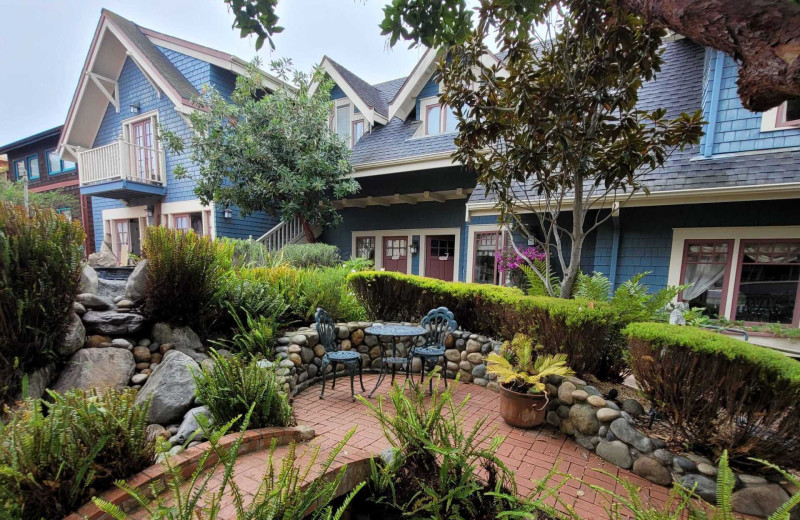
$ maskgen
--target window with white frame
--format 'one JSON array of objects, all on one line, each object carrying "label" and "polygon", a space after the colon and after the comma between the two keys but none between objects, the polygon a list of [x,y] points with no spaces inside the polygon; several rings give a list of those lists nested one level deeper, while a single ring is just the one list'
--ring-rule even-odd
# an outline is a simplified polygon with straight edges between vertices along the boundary
[{"label": "window with white frame", "polygon": [[337,135],[342,138],[347,140],[351,134],[350,121],[350,105],[344,105],[336,108],[335,127]]},{"label": "window with white frame", "polygon": [[767,132],[783,130],[794,128],[800,128],[800,98],[795,98],[763,113],[761,117],[761,132]]},{"label": "window with white frame", "polygon": [[425,135],[438,135],[444,133],[451,133],[457,131],[458,120],[454,111],[447,104],[433,103],[424,105],[425,120],[424,123],[425,131]]},{"label": "window with white frame", "polygon": [[364,121],[362,120],[352,122],[352,131],[351,146],[354,146],[362,136],[364,131]]}]

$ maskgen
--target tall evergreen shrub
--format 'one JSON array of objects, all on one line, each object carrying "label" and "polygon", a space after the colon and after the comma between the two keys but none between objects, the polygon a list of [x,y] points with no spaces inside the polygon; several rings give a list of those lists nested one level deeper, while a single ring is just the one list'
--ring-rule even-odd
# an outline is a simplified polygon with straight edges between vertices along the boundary
[{"label": "tall evergreen shrub", "polygon": [[46,365],[55,359],[55,350],[69,322],[71,307],[78,291],[85,234],[78,222],[69,222],[50,209],[33,207],[29,215],[22,206],[0,202],[0,403],[6,402],[18,395],[22,374]]}]

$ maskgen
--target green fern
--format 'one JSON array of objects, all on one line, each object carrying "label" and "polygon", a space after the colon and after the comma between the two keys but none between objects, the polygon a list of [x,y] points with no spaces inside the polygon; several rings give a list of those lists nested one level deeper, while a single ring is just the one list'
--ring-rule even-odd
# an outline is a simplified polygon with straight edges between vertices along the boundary
[{"label": "green fern", "polygon": [[577,284],[576,297],[594,301],[608,302],[611,298],[612,286],[611,281],[601,273],[597,272],[593,272],[591,276],[585,274],[581,272],[578,276]]},{"label": "green fern", "polygon": [[557,296],[560,292],[560,278],[548,266],[546,260],[532,259],[533,267],[524,264],[519,266],[526,280],[527,290],[527,294],[531,296]]}]

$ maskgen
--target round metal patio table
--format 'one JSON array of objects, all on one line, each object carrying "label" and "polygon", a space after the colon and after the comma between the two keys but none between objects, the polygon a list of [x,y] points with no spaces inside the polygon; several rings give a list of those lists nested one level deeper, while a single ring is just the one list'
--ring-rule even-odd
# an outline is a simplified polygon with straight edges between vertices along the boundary
[{"label": "round metal patio table", "polygon": [[370,392],[369,397],[372,397],[376,390],[379,388],[388,372],[388,365],[392,366],[392,384],[394,381],[397,365],[405,365],[408,378],[411,371],[411,364],[412,360],[410,354],[413,345],[409,345],[409,354],[405,357],[398,356],[397,351],[396,338],[403,337],[417,338],[428,334],[428,329],[418,326],[394,325],[383,325],[381,326],[372,326],[365,329],[364,333],[382,337],[388,336],[392,338],[392,348],[391,355],[387,352],[384,342],[379,340],[379,345],[381,353],[381,368],[378,380],[374,389]]}]

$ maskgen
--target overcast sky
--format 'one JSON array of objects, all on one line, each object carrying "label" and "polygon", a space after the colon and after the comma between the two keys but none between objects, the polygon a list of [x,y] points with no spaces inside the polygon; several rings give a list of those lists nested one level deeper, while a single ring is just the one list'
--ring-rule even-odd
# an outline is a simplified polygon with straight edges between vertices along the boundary
[{"label": "overcast sky", "polygon": [[[102,8],[106,8],[144,27],[233,54],[248,61],[256,55],[253,39],[241,39],[231,27],[233,19],[222,0],[0,0],[0,146],[53,127],[63,124]],[[390,50],[378,27],[386,0],[279,0],[278,12],[284,31],[275,38],[276,50],[270,53],[267,42],[258,54],[265,63],[277,57],[290,57],[298,68],[309,70],[325,53],[370,83],[393,79],[409,73],[423,51],[416,49],[409,50],[402,42]]]}]

